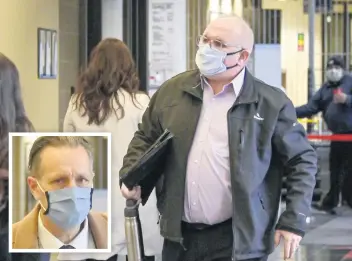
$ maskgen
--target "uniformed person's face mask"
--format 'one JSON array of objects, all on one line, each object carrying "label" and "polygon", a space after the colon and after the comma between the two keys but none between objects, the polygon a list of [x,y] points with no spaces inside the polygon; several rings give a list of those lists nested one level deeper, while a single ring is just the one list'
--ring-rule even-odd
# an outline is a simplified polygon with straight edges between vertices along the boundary
[{"label": "uniformed person's face mask", "polygon": [[344,74],[344,70],[342,68],[338,68],[334,67],[332,68],[328,68],[326,72],[326,76],[328,81],[333,82],[339,82],[342,78]]},{"label": "uniformed person's face mask", "polygon": [[47,207],[46,209],[40,201],[45,216],[46,214],[54,224],[63,229],[66,230],[73,228],[80,225],[86,218],[92,206],[92,198],[93,188],[85,187],[69,187],[61,189],[50,191],[44,191],[38,182],[39,189],[46,195],[47,203]]}]

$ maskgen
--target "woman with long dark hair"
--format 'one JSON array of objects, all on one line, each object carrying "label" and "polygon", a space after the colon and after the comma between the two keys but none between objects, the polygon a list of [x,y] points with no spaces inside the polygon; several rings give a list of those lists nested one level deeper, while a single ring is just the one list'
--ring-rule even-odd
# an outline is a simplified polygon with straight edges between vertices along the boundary
[{"label": "woman with long dark hair", "polygon": [[[128,146],[142,119],[143,114],[149,103],[149,98],[147,94],[140,91],[140,83],[132,56],[127,46],[121,40],[109,38],[99,43],[92,52],[88,66],[79,78],[76,93],[72,98],[64,121],[64,132],[112,132],[112,174],[111,184],[112,190],[112,252],[108,254],[87,254],[85,258],[94,258],[100,260],[116,261],[118,255],[123,256],[127,254],[124,224],[124,214],[125,200],[121,194],[119,184],[119,171],[122,166],[123,158],[127,151]],[[139,207],[144,239],[145,254],[150,257],[145,260],[154,260],[154,256],[161,253],[162,241],[158,224],[158,213],[156,205],[156,197],[155,192],[150,196],[146,205]],[[81,254],[77,256],[60,255],[58,260],[81,260],[85,257]]]},{"label": "woman with long dark hair", "polygon": [[21,91],[18,71],[14,63],[0,52],[0,260],[11,260],[11,256],[14,261],[29,260],[39,260],[39,254],[14,254],[10,255],[8,252],[9,243],[8,245],[8,211],[8,171],[9,167],[8,140],[8,132],[24,132],[33,131],[33,126],[26,114],[21,95]]}]

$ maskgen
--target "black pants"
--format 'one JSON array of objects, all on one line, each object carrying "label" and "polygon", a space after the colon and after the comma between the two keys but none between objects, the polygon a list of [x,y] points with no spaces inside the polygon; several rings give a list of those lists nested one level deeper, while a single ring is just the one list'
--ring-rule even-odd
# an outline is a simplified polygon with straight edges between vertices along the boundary
[{"label": "black pants", "polygon": [[[173,242],[165,239],[162,254],[162,260],[173,261],[232,261],[233,238],[232,229],[232,221],[229,220],[219,224],[212,226],[197,227],[197,226],[192,227],[192,224],[183,223],[182,230],[184,241],[184,246],[176,242]],[[256,259],[250,259],[245,261],[266,261],[267,257]]]},{"label": "black pants", "polygon": [[116,255],[113,256],[106,260],[102,260],[90,259],[86,259],[86,261],[116,261],[118,256]]},{"label": "black pants", "polygon": [[326,208],[331,209],[337,206],[339,202],[340,195],[342,192],[342,199],[348,203],[352,207],[352,156],[352,142],[339,142],[331,142],[330,149],[329,161],[330,167],[330,189],[328,193],[323,200],[322,206]]}]

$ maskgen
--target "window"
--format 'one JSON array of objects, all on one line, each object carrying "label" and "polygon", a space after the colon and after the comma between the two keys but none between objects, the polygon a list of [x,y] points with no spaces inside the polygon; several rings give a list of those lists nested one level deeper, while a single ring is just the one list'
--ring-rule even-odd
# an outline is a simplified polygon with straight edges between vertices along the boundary
[{"label": "window", "polygon": [[231,14],[232,12],[232,1],[230,0],[222,0],[221,3],[221,13],[224,14]]},{"label": "window", "polygon": [[261,44],[280,44],[281,40],[281,10],[271,9],[267,9],[263,10],[263,9],[256,8],[252,10],[253,14],[252,15],[251,27],[253,28],[255,36],[255,42]]},{"label": "window", "polygon": [[210,20],[208,21],[211,21],[215,19],[221,15],[226,14],[232,14],[233,12],[232,0],[210,0],[209,3],[209,14],[210,14],[209,18]]},{"label": "window", "polygon": [[210,17],[210,21],[212,21],[216,19],[219,15],[220,9],[219,11],[220,7],[220,0],[211,0],[209,3],[209,9]]}]

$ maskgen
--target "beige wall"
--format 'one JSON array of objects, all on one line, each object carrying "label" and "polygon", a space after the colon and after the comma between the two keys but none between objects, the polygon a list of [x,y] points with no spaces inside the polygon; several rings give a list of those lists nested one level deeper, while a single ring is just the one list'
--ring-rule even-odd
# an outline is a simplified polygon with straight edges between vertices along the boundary
[{"label": "beige wall", "polygon": [[59,129],[62,130],[64,117],[67,109],[70,97],[70,87],[75,86],[79,69],[79,0],[61,0],[59,3],[59,63],[60,70],[59,85],[59,96],[58,113]]},{"label": "beige wall", "polygon": [[[23,100],[29,117],[37,131],[57,131],[62,128],[62,123],[70,96],[70,87],[75,85],[78,72],[79,60],[79,0],[0,0],[0,51],[13,60],[19,70],[21,79]],[[58,79],[43,79],[39,80],[37,76],[37,59],[38,55],[37,46],[37,28],[39,27],[57,30],[59,38],[58,43]]]},{"label": "beige wall", "polygon": [[58,30],[59,22],[59,0],[1,0],[0,17],[0,51],[14,61],[20,72],[22,87],[22,93],[26,109],[29,117],[37,130],[44,131],[53,131],[58,130],[58,79],[37,80],[37,28],[41,27]]}]

